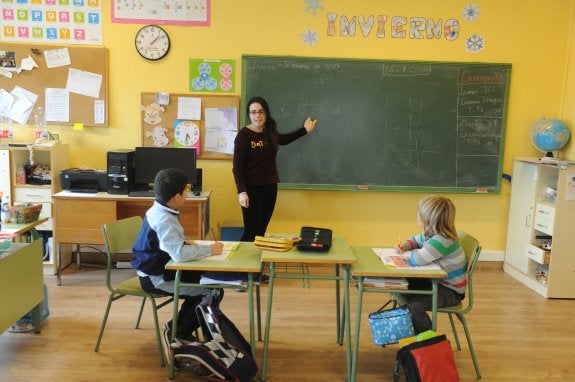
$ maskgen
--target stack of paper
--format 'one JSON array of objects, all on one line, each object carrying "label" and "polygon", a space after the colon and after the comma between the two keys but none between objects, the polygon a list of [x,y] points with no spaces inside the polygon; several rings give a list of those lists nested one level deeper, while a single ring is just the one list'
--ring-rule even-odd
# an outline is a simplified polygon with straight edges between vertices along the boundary
[{"label": "stack of paper", "polygon": [[407,255],[400,254],[396,253],[393,248],[373,248],[374,252],[387,267],[404,269],[405,270],[441,270],[440,266],[434,263],[418,266],[412,266]]},{"label": "stack of paper", "polygon": [[[243,280],[239,279],[227,279],[224,277],[220,278],[217,276],[215,276],[219,278],[213,278],[203,275],[200,279],[200,284],[205,285],[212,284],[216,284],[237,285],[242,285]],[[224,273],[226,272],[221,272]]]},{"label": "stack of paper", "polygon": [[4,230],[0,231],[0,240],[12,239],[16,236],[14,232],[17,230],[11,229],[13,230],[7,229],[2,229]]},{"label": "stack of paper", "polygon": [[396,289],[408,289],[408,281],[404,278],[398,278],[376,277],[364,277],[364,285],[369,286],[381,288]]}]

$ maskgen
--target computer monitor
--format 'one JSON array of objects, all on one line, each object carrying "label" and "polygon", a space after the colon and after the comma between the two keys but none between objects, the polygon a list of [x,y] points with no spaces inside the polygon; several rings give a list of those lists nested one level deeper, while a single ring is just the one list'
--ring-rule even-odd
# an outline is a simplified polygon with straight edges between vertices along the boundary
[{"label": "computer monitor", "polygon": [[134,162],[135,166],[134,177],[135,189],[140,190],[148,189],[154,181],[156,174],[161,170],[165,168],[177,168],[183,171],[188,176],[190,184],[195,184],[196,180],[196,150],[192,148],[137,147],[136,146],[134,154]]}]

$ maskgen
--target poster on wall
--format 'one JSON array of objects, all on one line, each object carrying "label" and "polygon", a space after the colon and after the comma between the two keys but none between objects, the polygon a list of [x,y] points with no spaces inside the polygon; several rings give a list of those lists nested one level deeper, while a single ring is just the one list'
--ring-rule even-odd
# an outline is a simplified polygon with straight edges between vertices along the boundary
[{"label": "poster on wall", "polygon": [[210,26],[210,0],[189,0],[185,1],[177,0],[148,1],[142,0],[112,0],[112,22],[119,23],[137,23],[182,25],[195,26]]},{"label": "poster on wall", "polygon": [[233,93],[235,89],[234,83],[235,81],[235,60],[224,60],[216,59],[212,60],[204,59],[189,59],[189,90],[193,92],[220,92]]},{"label": "poster on wall", "polygon": [[74,44],[102,45],[102,21],[101,0],[66,1],[50,0],[3,0],[0,4],[0,40],[7,42],[40,42]]}]

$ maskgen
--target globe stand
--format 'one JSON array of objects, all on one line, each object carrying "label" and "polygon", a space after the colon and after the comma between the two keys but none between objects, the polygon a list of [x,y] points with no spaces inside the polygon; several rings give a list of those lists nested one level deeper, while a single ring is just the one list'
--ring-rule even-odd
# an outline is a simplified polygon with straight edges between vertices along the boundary
[{"label": "globe stand", "polygon": [[545,156],[547,158],[554,158],[553,153],[554,152],[548,151]]}]

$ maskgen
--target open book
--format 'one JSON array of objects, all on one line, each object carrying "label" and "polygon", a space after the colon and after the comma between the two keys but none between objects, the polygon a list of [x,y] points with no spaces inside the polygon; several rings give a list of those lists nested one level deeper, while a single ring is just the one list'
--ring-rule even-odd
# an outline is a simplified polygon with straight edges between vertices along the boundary
[{"label": "open book", "polygon": [[407,270],[411,269],[414,270],[441,270],[440,266],[434,263],[429,264],[420,266],[412,266],[407,255],[401,254],[396,253],[393,248],[373,248],[374,252],[386,266],[395,268],[399,268]]},{"label": "open book", "polygon": [[[204,259],[208,260],[225,260],[236,250],[240,243],[241,242],[221,241],[224,244],[222,252],[220,255],[209,256]],[[208,246],[214,243],[214,241],[204,240],[194,240],[195,244]]]}]

